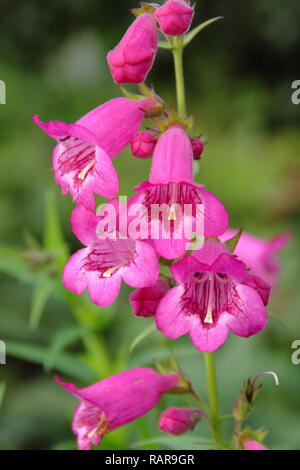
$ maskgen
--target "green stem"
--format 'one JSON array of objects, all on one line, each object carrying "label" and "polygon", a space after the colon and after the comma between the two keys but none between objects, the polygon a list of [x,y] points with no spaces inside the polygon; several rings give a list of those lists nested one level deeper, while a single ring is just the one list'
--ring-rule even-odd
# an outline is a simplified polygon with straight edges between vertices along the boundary
[{"label": "green stem", "polygon": [[219,407],[218,394],[217,383],[215,362],[213,353],[204,353],[204,359],[207,381],[210,409],[210,419],[214,438],[216,445],[222,441],[221,428],[221,421]]},{"label": "green stem", "polygon": [[173,55],[174,59],[175,72],[176,82],[177,104],[178,108],[178,112],[181,117],[186,117],[186,107],[185,84],[184,76],[183,61],[183,44],[180,42],[178,40],[176,46],[172,50]]}]

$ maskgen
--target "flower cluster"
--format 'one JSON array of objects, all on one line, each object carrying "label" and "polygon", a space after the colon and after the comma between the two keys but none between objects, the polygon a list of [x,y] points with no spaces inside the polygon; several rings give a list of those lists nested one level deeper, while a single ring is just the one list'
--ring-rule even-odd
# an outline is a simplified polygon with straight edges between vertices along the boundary
[{"label": "flower cluster", "polygon": [[[193,134],[193,119],[174,113],[155,92],[144,85],[139,85],[140,95],[134,95],[123,90],[126,96],[111,100],[97,107],[72,124],[56,121],[42,122],[37,115],[32,119],[42,130],[56,141],[52,157],[55,181],[61,188],[63,194],[70,193],[76,206],[71,215],[72,230],[84,247],[72,256],[64,269],[63,280],[64,287],[79,296],[87,289],[91,301],[101,307],[110,306],[118,296],[122,281],[136,289],[130,295],[130,302],[134,315],[142,317],[154,317],[158,330],[172,340],[188,333],[194,346],[200,351],[211,352],[219,348],[225,341],[229,331],[244,338],[256,334],[265,328],[270,289],[276,285],[279,269],[276,253],[288,240],[286,233],[269,242],[229,229],[228,213],[218,198],[194,179],[193,163],[204,153],[204,142]],[[179,387],[178,375],[161,375],[150,369],[135,369],[120,373],[89,387],[77,390],[72,384],[58,383],[82,401],[75,410],[73,425],[80,449],[90,449],[92,444],[98,445],[105,434],[143,415],[155,406],[163,394]],[[106,57],[114,82],[120,84],[144,82],[154,62],[158,48],[159,30],[170,41],[175,37],[181,38],[189,31],[195,10],[186,0],[168,0],[162,5],[142,3],[141,8],[133,11],[137,17],[120,42]],[[129,144],[134,157],[153,158],[149,178],[135,188],[135,195],[123,205],[116,198],[119,193],[118,175],[112,162]],[[165,433],[180,434],[192,429],[203,416],[203,411],[193,408],[170,408],[161,415],[159,426]],[[96,194],[109,200],[96,213]],[[250,437],[245,437],[244,448],[254,448],[258,446]],[[169,276],[161,275],[160,260],[170,267]],[[144,128],[144,119],[150,119],[152,128]],[[114,214],[113,226],[110,216]]]}]

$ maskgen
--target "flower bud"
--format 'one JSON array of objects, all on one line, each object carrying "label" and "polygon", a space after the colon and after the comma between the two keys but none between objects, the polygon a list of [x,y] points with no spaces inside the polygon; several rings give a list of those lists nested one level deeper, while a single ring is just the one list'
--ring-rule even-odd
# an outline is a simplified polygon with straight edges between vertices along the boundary
[{"label": "flower bud", "polygon": [[256,450],[254,451],[261,450],[269,450],[259,442],[249,437],[246,437],[243,442],[243,450]]},{"label": "flower bud", "polygon": [[180,435],[191,430],[193,430],[196,425],[201,419],[203,415],[201,410],[196,408],[174,408],[176,407],[168,409],[161,414],[159,422],[159,429],[164,432],[169,434],[176,435]]},{"label": "flower bud", "polygon": [[153,154],[157,141],[154,136],[156,136],[154,132],[141,131],[134,136],[131,142],[131,151],[134,156],[138,158],[151,158]]},{"label": "flower bud", "polygon": [[161,299],[167,291],[168,287],[167,283],[163,280],[159,279],[155,286],[142,288],[135,290],[129,297],[131,305],[132,310],[135,315],[141,317],[150,317],[155,315],[158,305]]},{"label": "flower bud", "polygon": [[193,155],[195,160],[199,160],[204,152],[205,146],[202,140],[198,138],[194,138],[192,139]]},{"label": "flower bud", "polygon": [[110,69],[115,83],[119,84],[124,83],[140,83],[144,82],[148,73],[152,67],[157,52],[158,44],[158,33],[155,19],[152,14],[147,13],[143,13],[132,24],[120,42],[113,50],[108,53],[107,58]]},{"label": "flower bud", "polygon": [[176,36],[182,35],[186,33],[190,28],[194,14],[194,9],[184,0],[168,0],[166,3],[156,10],[155,15],[159,23],[160,27],[162,31],[165,35]]}]

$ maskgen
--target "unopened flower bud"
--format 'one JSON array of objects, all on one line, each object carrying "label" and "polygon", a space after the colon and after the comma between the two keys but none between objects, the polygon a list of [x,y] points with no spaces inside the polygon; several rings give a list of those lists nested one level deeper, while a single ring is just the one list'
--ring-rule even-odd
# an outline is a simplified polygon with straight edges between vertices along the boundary
[{"label": "unopened flower bud", "polygon": [[116,84],[129,83],[140,83],[144,82],[148,73],[152,67],[157,52],[158,44],[158,34],[156,22],[152,14],[146,13],[142,13],[133,23],[117,46],[113,50],[108,53],[107,58],[110,69]]},{"label": "unopened flower bud", "polygon": [[154,136],[156,136],[154,132],[141,131],[134,136],[131,142],[131,151],[134,156],[138,158],[151,158],[153,154],[157,141]]},{"label": "unopened flower bud", "polygon": [[269,450],[259,442],[254,440],[249,437],[246,437],[243,442],[243,450],[256,450],[254,451],[261,450]]},{"label": "unopened flower bud", "polygon": [[163,280],[159,279],[155,286],[147,287],[138,289],[133,292],[130,296],[130,302],[134,315],[141,317],[150,317],[155,315],[158,305],[161,299],[167,291],[168,287],[167,283]]},{"label": "unopened flower bud", "polygon": [[174,408],[176,407],[168,409],[161,414],[159,422],[159,429],[164,432],[169,434],[176,435],[180,435],[189,431],[193,430],[196,425],[201,419],[203,415],[202,410],[195,408]]},{"label": "unopened flower bud", "polygon": [[186,33],[190,28],[194,14],[194,9],[184,0],[168,0],[166,3],[156,10],[155,15],[159,23],[160,27],[162,31],[165,35],[176,36],[182,35]]},{"label": "unopened flower bud", "polygon": [[205,147],[205,145],[201,139],[197,138],[193,138],[192,140],[193,154],[195,160],[199,160],[201,157],[204,151]]}]

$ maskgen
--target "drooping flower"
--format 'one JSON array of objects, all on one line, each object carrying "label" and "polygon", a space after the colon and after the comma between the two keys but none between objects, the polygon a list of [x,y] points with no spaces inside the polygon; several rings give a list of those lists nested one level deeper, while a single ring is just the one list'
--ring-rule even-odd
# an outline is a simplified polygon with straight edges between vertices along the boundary
[{"label": "drooping flower", "polygon": [[[151,229],[152,240],[156,250],[160,255],[168,259],[175,259],[183,255],[187,248],[187,241],[191,240],[193,231],[209,237],[214,237],[224,233],[228,225],[228,216],[226,210],[219,200],[201,185],[195,183],[193,175],[193,151],[190,138],[180,126],[174,124],[160,138],[155,148],[149,181],[143,183],[134,189],[140,192],[131,199],[130,204],[141,204],[145,209],[145,213],[148,217]],[[155,237],[153,233],[153,226],[155,230]],[[197,221],[203,222],[198,224]]]},{"label": "drooping flower", "polygon": [[133,138],[131,142],[131,151],[134,156],[140,158],[151,158],[153,154],[157,141],[155,138],[155,133],[146,131],[139,131]]},{"label": "drooping flower", "polygon": [[108,378],[86,388],[78,389],[71,383],[64,383],[57,376],[56,381],[70,393],[81,400],[75,411],[72,426],[73,431],[77,438],[77,442],[79,450],[90,450],[93,443],[96,447],[100,444],[101,440],[107,433],[131,422],[150,411],[159,401],[163,394],[174,389],[178,386],[178,375],[160,375],[153,370],[148,368],[139,368],[125,371]]},{"label": "drooping flower", "polygon": [[158,306],[160,301],[168,289],[168,285],[165,280],[159,279],[155,285],[150,287],[146,287],[138,289],[131,293],[129,297],[132,310],[135,315],[141,317],[150,317],[155,315]]},{"label": "drooping flower", "polygon": [[110,69],[114,80],[116,84],[127,83],[140,83],[144,82],[154,62],[158,46],[158,32],[156,22],[154,16],[148,13],[142,13],[133,23],[129,28],[118,45],[113,50],[108,53],[107,58]]},{"label": "drooping flower", "polygon": [[246,437],[243,441],[243,450],[256,450],[254,451],[261,450],[269,450],[259,442],[249,437]]},{"label": "drooping flower", "polygon": [[175,339],[189,332],[193,345],[201,351],[211,352],[217,349],[226,341],[229,330],[239,336],[246,337],[256,334],[266,327],[267,319],[267,314],[264,303],[259,291],[247,285],[247,276],[246,265],[229,252],[225,246],[210,239],[204,245],[202,249],[194,252],[171,266],[171,270],[178,285],[168,291],[159,304],[155,317],[158,329],[168,338]]},{"label": "drooping flower", "polygon": [[119,292],[122,280],[131,287],[139,288],[154,285],[158,279],[159,267],[157,256],[153,248],[146,242],[129,239],[126,234],[122,237],[117,233],[115,238],[101,237],[97,232],[97,227],[103,215],[97,216],[82,205],[78,205],[73,211],[71,218],[72,230],[77,237],[86,247],[75,253],[68,262],[63,272],[63,283],[65,288],[78,295],[83,293],[87,288],[92,302],[101,307],[105,307],[113,303]]},{"label": "drooping flower", "polygon": [[[281,269],[281,265],[277,256],[280,250],[282,250],[290,241],[292,237],[291,232],[286,232],[273,238],[268,241],[259,238],[247,233],[243,232],[239,240],[234,253],[241,258],[250,270],[255,273],[270,284],[273,289],[275,289],[278,283]],[[223,242],[225,242],[236,235],[237,231],[233,230],[229,230],[219,238]]]},{"label": "drooping flower", "polygon": [[193,19],[194,13],[194,9],[190,6],[188,1],[182,0],[168,0],[159,8],[155,12],[155,16],[159,23],[160,27],[162,31],[165,35],[176,36],[182,35],[186,33],[190,28]]},{"label": "drooping flower", "polygon": [[159,422],[159,429],[164,432],[169,434],[176,435],[180,435],[194,429],[196,425],[201,419],[203,415],[202,410],[195,408],[177,408],[173,407],[166,410],[161,414]]},{"label": "drooping flower", "polygon": [[94,193],[107,198],[115,197],[119,190],[117,174],[112,164],[111,159],[117,156],[129,143],[139,128],[147,110],[156,105],[152,99],[147,99],[136,101],[125,98],[116,98],[98,107],[80,119],[74,125],[56,121],[42,123],[37,115],[33,117],[33,121],[58,143],[53,152],[53,165],[55,180],[62,189],[63,194],[70,193],[75,202],[84,204],[88,208],[92,210],[95,206]]}]

